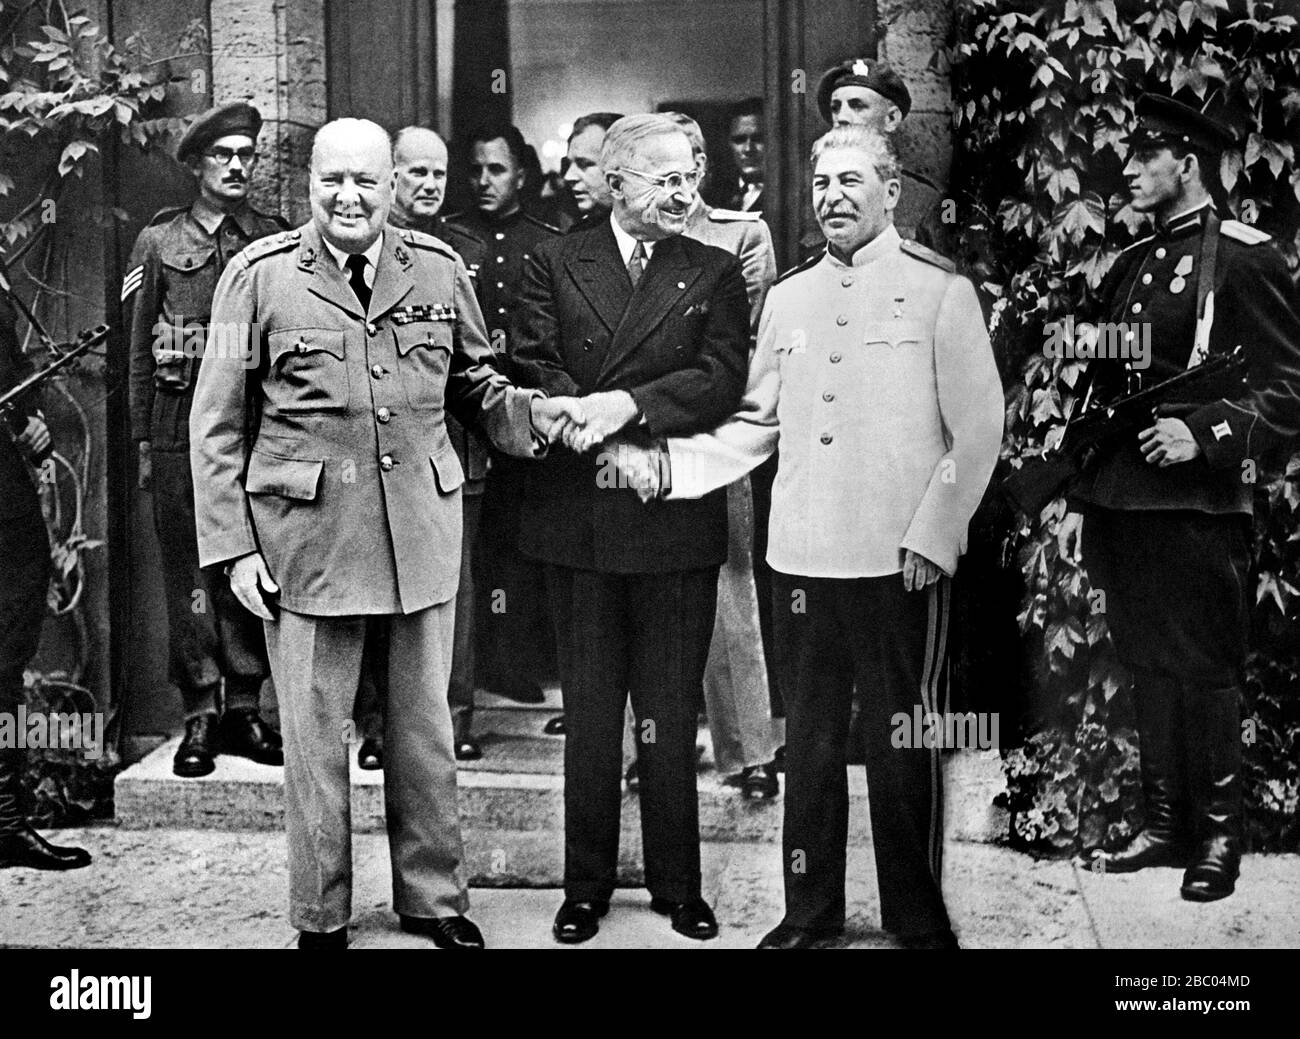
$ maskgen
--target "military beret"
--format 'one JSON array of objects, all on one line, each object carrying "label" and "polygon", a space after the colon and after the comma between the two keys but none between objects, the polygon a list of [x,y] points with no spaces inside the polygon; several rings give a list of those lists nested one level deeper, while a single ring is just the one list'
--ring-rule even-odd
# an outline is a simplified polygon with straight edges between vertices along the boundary
[{"label": "military beret", "polygon": [[911,96],[903,79],[888,63],[877,59],[861,58],[847,60],[827,70],[821,78],[817,92],[817,102],[820,113],[827,122],[831,122],[830,102],[835,89],[842,86],[862,86],[875,91],[897,105],[904,118],[908,115],[911,105]]},{"label": "military beret", "polygon": [[229,135],[247,135],[255,140],[259,135],[262,124],[262,117],[256,108],[245,102],[235,102],[211,109],[201,115],[191,124],[178,145],[177,158],[183,163],[198,155],[214,141]]},{"label": "military beret", "polygon": [[1199,152],[1217,153],[1237,143],[1237,136],[1230,127],[1191,106],[1169,97],[1147,93],[1141,96],[1136,104],[1137,125],[1132,136],[1132,142],[1136,147],[1145,144],[1165,145],[1180,142]]}]

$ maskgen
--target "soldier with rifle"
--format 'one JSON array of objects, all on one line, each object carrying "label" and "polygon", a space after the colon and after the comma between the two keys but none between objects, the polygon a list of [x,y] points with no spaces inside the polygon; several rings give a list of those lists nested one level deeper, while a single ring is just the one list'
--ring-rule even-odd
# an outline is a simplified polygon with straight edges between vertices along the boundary
[{"label": "soldier with rifle", "polygon": [[1106,618],[1119,656],[1132,673],[1145,805],[1145,826],[1123,849],[1093,858],[1094,868],[1124,873],[1158,865],[1185,868],[1180,892],[1187,901],[1210,902],[1232,894],[1239,871],[1242,811],[1240,700],[1247,643],[1252,497],[1267,451],[1292,439],[1300,428],[1300,308],[1284,262],[1262,231],[1219,215],[1211,197],[1221,152],[1235,141],[1231,130],[1193,107],[1149,94],[1138,101],[1132,155],[1124,171],[1135,210],[1154,216],[1154,232],[1121,253],[1101,286],[1100,314],[1107,322],[1150,323],[1150,369],[1139,373],[1117,359],[1090,361],[1089,407],[1102,409],[1138,387],[1155,385],[1220,355],[1242,351],[1247,379],[1199,383],[1161,403],[1150,421],[1098,456],[1073,487],[1058,536],[1063,556],[1081,552],[1094,589],[1103,593]]}]

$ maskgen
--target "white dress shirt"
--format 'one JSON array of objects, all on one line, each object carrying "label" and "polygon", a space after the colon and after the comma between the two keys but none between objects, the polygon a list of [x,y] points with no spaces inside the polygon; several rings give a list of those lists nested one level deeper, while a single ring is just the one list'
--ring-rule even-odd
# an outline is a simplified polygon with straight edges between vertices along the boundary
[{"label": "white dress shirt", "polygon": [[[638,240],[621,227],[621,226],[611,212],[610,221],[625,268],[629,265]],[[642,243],[645,253],[647,267],[656,243],[645,239]]]},{"label": "white dress shirt", "polygon": [[[384,236],[382,231],[375,241],[363,254],[368,262],[363,270],[363,279],[368,287],[373,288],[378,264],[383,245]],[[346,261],[351,254],[338,248],[322,235],[322,240],[346,278],[350,275],[346,265]]]}]

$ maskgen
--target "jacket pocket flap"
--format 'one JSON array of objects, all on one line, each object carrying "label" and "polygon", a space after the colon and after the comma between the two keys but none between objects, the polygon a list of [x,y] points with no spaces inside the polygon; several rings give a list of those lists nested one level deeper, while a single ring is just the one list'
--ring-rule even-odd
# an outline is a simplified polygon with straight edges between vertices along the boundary
[{"label": "jacket pocket flap", "polygon": [[445,321],[423,322],[397,326],[395,330],[398,351],[403,357],[416,348],[439,348],[451,353],[453,349],[453,332],[451,324]]},{"label": "jacket pocket flap", "polygon": [[462,467],[453,447],[448,442],[430,456],[440,492],[446,494],[462,486],[464,482],[464,475]]},{"label": "jacket pocket flap", "polygon": [[863,337],[864,344],[882,343],[894,346],[909,342],[917,343],[925,341],[926,337],[924,328],[920,322],[903,320],[869,322],[865,327]]},{"label": "jacket pocket flap", "polygon": [[272,363],[278,363],[285,355],[306,354],[324,351],[341,361],[345,358],[345,332],[340,330],[303,328],[282,330],[271,332],[268,336],[269,357]]},{"label": "jacket pocket flap", "polygon": [[322,460],[287,459],[254,451],[251,456],[244,487],[248,494],[268,494],[301,500],[315,500],[324,464]]},{"label": "jacket pocket flap", "polygon": [[181,271],[192,271],[204,267],[212,257],[215,251],[215,246],[198,247],[188,246],[175,246],[160,250],[159,257],[164,266]]}]

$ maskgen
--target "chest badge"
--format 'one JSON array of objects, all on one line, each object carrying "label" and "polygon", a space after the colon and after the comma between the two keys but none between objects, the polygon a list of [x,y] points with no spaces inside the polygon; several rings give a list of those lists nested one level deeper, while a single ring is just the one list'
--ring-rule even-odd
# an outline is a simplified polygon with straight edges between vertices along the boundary
[{"label": "chest badge", "polygon": [[893,301],[894,305],[893,312],[893,319],[902,319],[903,315],[902,308],[905,301],[905,297],[894,297]]},{"label": "chest badge", "polygon": [[1169,291],[1175,295],[1181,293],[1186,287],[1186,276],[1192,271],[1194,262],[1192,257],[1189,253],[1181,258],[1175,268],[1175,276],[1169,285]]}]

